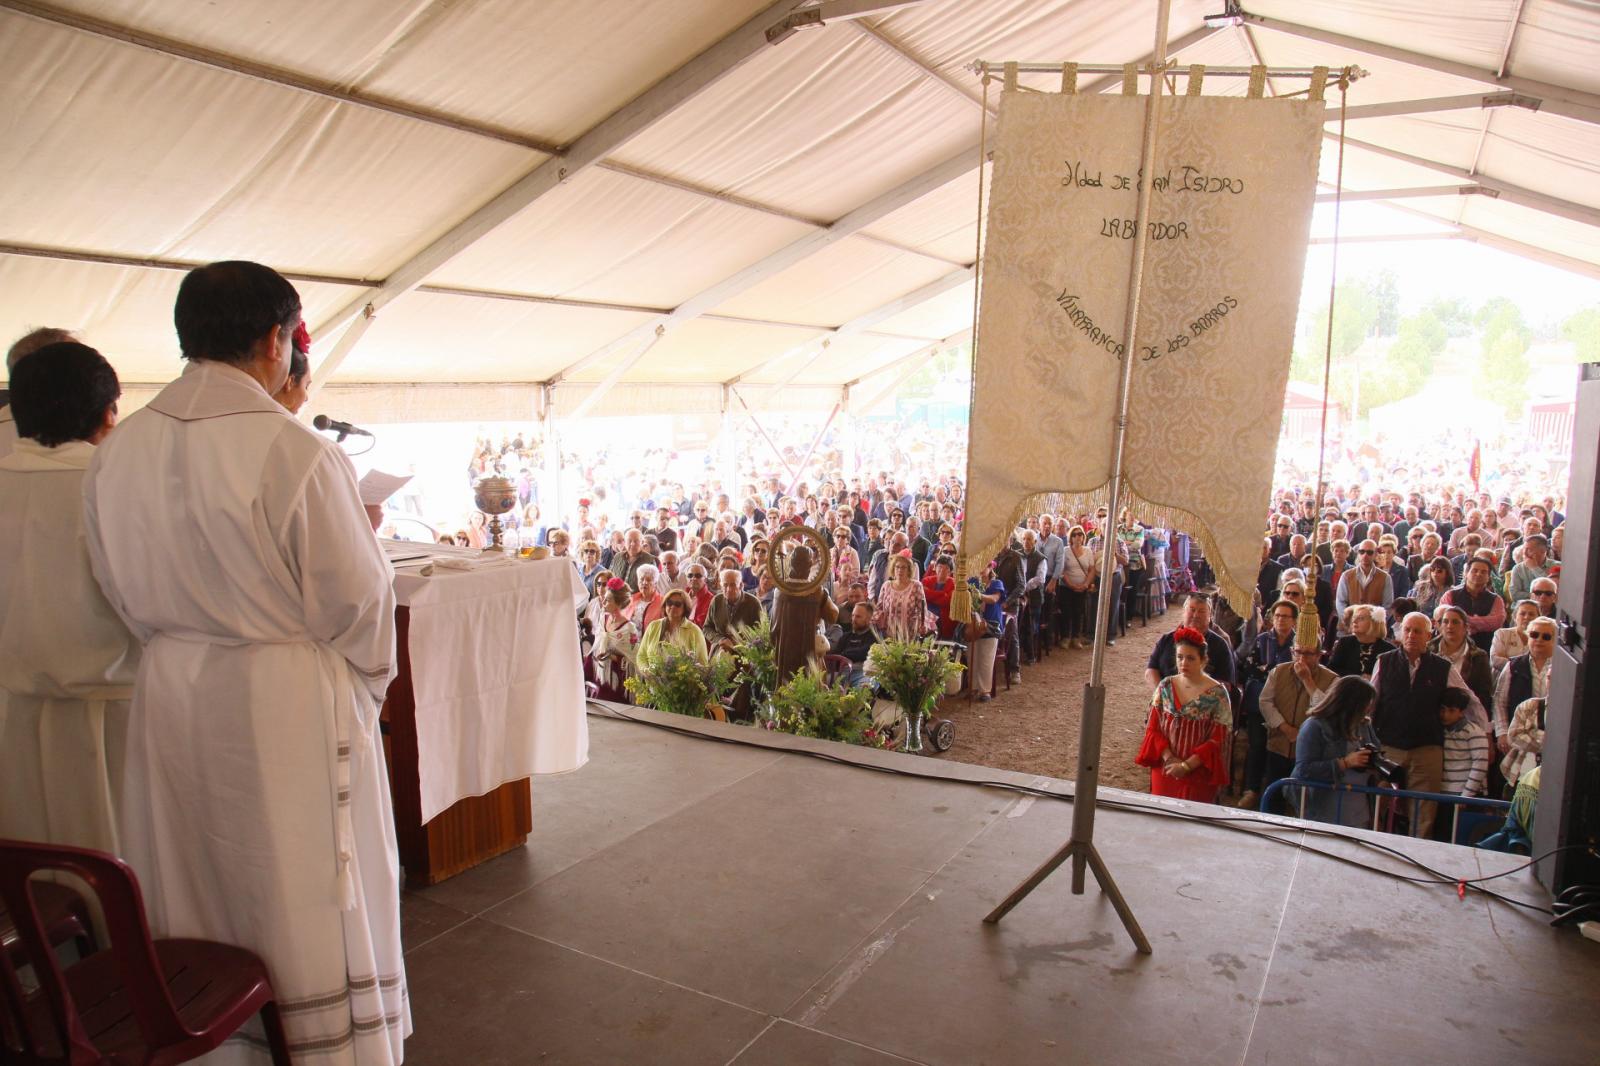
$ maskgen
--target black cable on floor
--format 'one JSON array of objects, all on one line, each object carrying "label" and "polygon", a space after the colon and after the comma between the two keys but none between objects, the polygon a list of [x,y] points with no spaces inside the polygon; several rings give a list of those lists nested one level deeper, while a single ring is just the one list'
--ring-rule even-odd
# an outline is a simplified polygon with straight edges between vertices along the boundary
[{"label": "black cable on floor", "polygon": [[[1431,876],[1421,877],[1397,872],[1260,830],[1266,824],[1253,817],[1202,814],[1184,810],[1160,808],[1103,798],[1096,800],[1100,806],[1131,813],[1172,817],[1207,824],[1312,853],[1340,863],[1416,884],[1455,885],[1462,894],[1469,889],[1499,902],[1548,916],[1554,913],[1551,908],[1511,897],[1484,887],[1482,883],[1527,870],[1548,856],[1570,850],[1587,850],[1587,845],[1568,845],[1529,859],[1525,864],[1499,873],[1470,878],[1453,877],[1398,849],[1377,842],[1348,836],[1312,823],[1278,827],[1306,835],[1331,837],[1388,855]],[[1072,795],[1005,781],[958,778],[859,761],[830,753],[801,748],[778,748],[731,735],[711,733],[632,716],[613,704],[604,704],[603,715],[706,741],[795,754],[861,769],[910,778],[991,788],[1072,803]]]}]

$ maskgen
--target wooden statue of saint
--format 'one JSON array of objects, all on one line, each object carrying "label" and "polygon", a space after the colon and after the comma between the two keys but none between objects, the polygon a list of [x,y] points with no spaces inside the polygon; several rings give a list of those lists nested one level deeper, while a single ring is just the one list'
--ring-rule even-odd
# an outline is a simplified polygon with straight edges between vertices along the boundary
[{"label": "wooden statue of saint", "polygon": [[773,637],[778,686],[784,684],[799,671],[808,667],[820,669],[820,656],[817,645],[819,620],[831,624],[838,620],[839,609],[822,589],[820,576],[811,573],[815,561],[812,550],[803,543],[794,547],[788,558],[786,579],[789,583],[802,582],[811,587],[811,591],[796,594],[787,592],[781,587],[776,591],[773,616]]}]

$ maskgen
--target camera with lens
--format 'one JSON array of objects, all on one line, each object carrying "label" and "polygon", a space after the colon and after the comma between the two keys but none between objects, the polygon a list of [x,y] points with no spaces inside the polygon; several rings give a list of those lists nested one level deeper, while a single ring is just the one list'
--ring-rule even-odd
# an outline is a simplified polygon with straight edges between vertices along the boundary
[{"label": "camera with lens", "polygon": [[1252,681],[1265,682],[1271,668],[1262,663],[1258,649],[1252,648],[1250,652],[1239,661],[1237,669],[1237,683],[1242,686]]},{"label": "camera with lens", "polygon": [[1364,750],[1370,753],[1367,769],[1376,775],[1384,782],[1394,787],[1403,789],[1405,785],[1406,769],[1398,763],[1386,757],[1377,745],[1365,744],[1358,750]]}]

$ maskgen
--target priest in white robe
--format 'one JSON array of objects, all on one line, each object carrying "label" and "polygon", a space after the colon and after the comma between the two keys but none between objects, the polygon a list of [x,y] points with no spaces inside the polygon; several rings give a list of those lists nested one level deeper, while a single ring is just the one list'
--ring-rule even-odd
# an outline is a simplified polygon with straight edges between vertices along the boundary
[{"label": "priest in white robe", "polygon": [[129,705],[140,647],[103,595],[92,574],[83,534],[82,482],[96,446],[115,425],[119,384],[114,370],[95,349],[69,342],[45,346],[11,369],[12,414],[20,410],[21,438],[0,462],[0,753],[0,837],[78,846],[119,853],[114,797],[120,788]]},{"label": "priest in white robe", "polygon": [[[17,340],[7,352],[6,361],[8,373],[21,358],[45,346],[75,339],[69,331],[51,326],[33,330]],[[8,405],[0,407],[0,459],[10,454],[18,438],[13,412]]]},{"label": "priest in white robe", "polygon": [[[273,398],[288,377],[292,335],[300,321],[300,298],[284,278],[257,263],[227,262],[197,268],[181,284],[174,315],[187,369],[145,408],[126,419],[92,463],[85,488],[86,525],[95,572],[112,603],[146,644],[130,717],[122,828],[125,855],[141,878],[152,924],[161,935],[211,938],[248,947],[266,960],[294,1060],[334,1065],[398,1063],[411,1026],[399,939],[399,890],[395,835],[376,714],[395,668],[393,574],[365,518],[349,463],[334,445],[295,420]],[[267,1061],[258,1020],[215,1055],[229,1061]]]}]

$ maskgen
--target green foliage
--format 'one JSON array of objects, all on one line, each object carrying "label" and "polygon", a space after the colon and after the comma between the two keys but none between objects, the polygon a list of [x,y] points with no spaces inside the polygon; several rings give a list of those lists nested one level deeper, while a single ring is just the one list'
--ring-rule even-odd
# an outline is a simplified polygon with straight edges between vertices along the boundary
[{"label": "green foliage", "polygon": [[947,649],[934,646],[932,639],[916,641],[882,641],[874,645],[869,653],[873,676],[887,696],[909,714],[928,714],[934,709],[944,692],[947,682],[961,675],[961,665],[953,662]]},{"label": "green foliage", "polygon": [[887,747],[888,737],[875,728],[872,721],[872,702],[869,690],[863,688],[831,687],[807,669],[798,672],[771,696],[771,714],[766,723],[768,728],[807,737],[875,747]]},{"label": "green foliage", "polygon": [[1450,338],[1458,338],[1468,336],[1473,330],[1473,315],[1465,301],[1459,298],[1439,298],[1432,302],[1425,312],[1434,316],[1441,324]]},{"label": "green foliage", "polygon": [[736,682],[751,684],[753,698],[759,702],[776,688],[778,668],[770,618],[764,612],[755,625],[737,629],[738,640],[734,650],[738,662]]},{"label": "green foliage", "polygon": [[1531,339],[1531,332],[1519,307],[1504,297],[1495,297],[1485,303],[1475,316],[1475,320],[1481,331],[1481,350],[1485,357],[1495,348],[1503,335],[1510,333],[1516,335],[1525,351]]},{"label": "green foliage", "polygon": [[729,694],[734,686],[735,664],[726,656],[715,656],[708,662],[702,661],[696,654],[669,643],[664,643],[638,660],[636,676],[626,679],[625,687],[640,704],[660,710],[692,717],[705,717],[708,706]]},{"label": "green foliage", "polygon": [[1600,306],[1593,306],[1577,312],[1566,319],[1561,325],[1560,334],[1563,339],[1573,343],[1576,347],[1575,357],[1577,362],[1600,362]]},{"label": "green foliage", "polygon": [[[1373,333],[1378,322],[1380,307],[1367,281],[1359,278],[1339,283],[1335,291],[1332,348],[1332,364],[1337,368]],[[1311,314],[1306,333],[1300,338],[1291,365],[1291,379],[1320,384],[1323,378],[1324,355],[1328,339],[1328,307],[1324,305]]]},{"label": "green foliage", "polygon": [[1508,418],[1519,420],[1522,416],[1528,399],[1527,384],[1531,369],[1527,356],[1528,342],[1526,336],[1512,328],[1500,331],[1492,346],[1487,346],[1480,361],[1475,387],[1479,395],[1500,405]]},{"label": "green foliage", "polygon": [[1378,336],[1394,336],[1400,326],[1399,305],[1400,301],[1398,279],[1392,270],[1385,268],[1379,272],[1378,276],[1371,284],[1370,289],[1375,305],[1376,312],[1374,325]]}]

